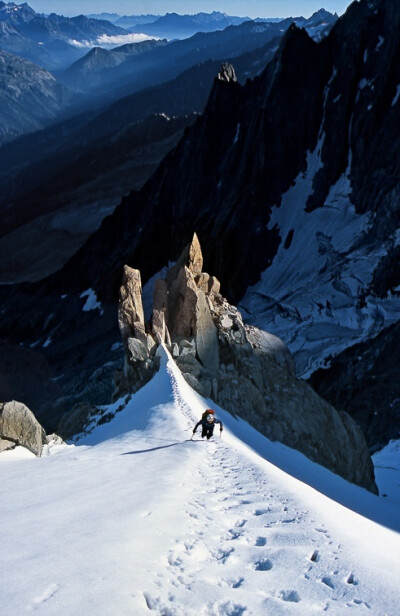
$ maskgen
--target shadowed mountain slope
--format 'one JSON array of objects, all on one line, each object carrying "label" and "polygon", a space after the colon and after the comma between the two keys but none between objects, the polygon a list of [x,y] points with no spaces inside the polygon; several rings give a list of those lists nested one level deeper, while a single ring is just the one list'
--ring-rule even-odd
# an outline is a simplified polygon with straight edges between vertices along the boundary
[{"label": "shadowed mountain slope", "polygon": [[[15,335],[17,340],[32,341],[32,329],[41,330],[41,344],[51,339],[43,353],[59,368],[61,364],[71,369],[73,355],[80,354],[83,366],[95,347],[86,350],[91,336],[98,339],[111,321],[124,263],[141,270],[144,282],[177,256],[196,230],[203,248],[206,269],[217,274],[230,301],[242,300],[248,319],[273,333],[286,332],[302,374],[317,367],[332,346],[336,354],[362,338],[368,341],[399,319],[398,264],[400,141],[397,137],[400,124],[400,64],[400,6],[393,0],[363,0],[353,3],[319,44],[312,40],[305,31],[291,25],[272,61],[258,77],[242,85],[223,76],[215,82],[203,116],[199,117],[140,192],[132,192],[60,272],[39,285],[8,289],[1,326],[4,337]],[[81,312],[85,301],[79,295],[91,287],[104,311]],[[29,318],[22,323],[19,315],[29,305]],[[85,341],[80,340],[77,331],[85,331]],[[389,276],[387,264],[394,266]]]}]

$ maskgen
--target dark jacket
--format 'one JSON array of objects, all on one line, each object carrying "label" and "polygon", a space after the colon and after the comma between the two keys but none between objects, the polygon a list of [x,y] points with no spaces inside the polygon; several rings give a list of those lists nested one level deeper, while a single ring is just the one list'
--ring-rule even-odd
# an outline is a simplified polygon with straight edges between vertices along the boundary
[{"label": "dark jacket", "polygon": [[223,425],[221,421],[217,419],[214,418],[212,422],[208,422],[204,417],[204,419],[202,418],[195,426],[192,432],[196,432],[197,429],[201,424],[203,429],[205,429],[210,428],[215,426],[215,424],[220,424],[220,431],[222,431],[223,427]]}]

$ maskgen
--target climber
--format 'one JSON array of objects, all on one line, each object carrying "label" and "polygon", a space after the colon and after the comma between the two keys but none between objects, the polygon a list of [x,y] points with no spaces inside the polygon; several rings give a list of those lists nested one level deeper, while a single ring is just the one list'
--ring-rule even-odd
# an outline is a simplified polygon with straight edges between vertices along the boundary
[{"label": "climber", "polygon": [[211,409],[207,409],[202,415],[201,419],[195,426],[193,430],[193,436],[201,423],[202,428],[202,432],[201,436],[202,438],[206,437],[208,441],[213,435],[214,428],[215,424],[220,424],[220,433],[222,433],[223,425],[221,421],[215,418],[215,412]]}]

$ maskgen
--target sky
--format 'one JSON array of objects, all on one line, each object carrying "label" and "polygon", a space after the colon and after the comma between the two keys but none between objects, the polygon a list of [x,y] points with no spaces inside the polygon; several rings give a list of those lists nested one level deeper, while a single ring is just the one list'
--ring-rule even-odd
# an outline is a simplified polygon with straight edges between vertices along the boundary
[{"label": "sky", "polygon": [[[123,15],[156,14],[160,15],[170,12],[176,12],[182,14],[193,14],[199,12],[210,12],[217,10],[232,15],[255,17],[272,17],[303,16],[307,17],[322,7],[331,12],[342,14],[350,3],[349,0],[28,0],[28,4],[37,11],[48,13],[53,12],[67,16],[71,16],[84,13],[115,12]],[[23,0],[16,0],[18,4]]]}]

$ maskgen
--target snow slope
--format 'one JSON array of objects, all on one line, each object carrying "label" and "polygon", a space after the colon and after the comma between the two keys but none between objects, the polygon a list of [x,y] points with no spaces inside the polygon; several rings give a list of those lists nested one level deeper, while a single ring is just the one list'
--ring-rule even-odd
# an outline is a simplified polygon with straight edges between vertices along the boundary
[{"label": "snow slope", "polygon": [[313,183],[318,171],[323,165],[320,157],[325,137],[322,131],[316,149],[307,155],[307,169],[297,177],[295,183],[283,196],[279,207],[274,207],[269,224],[270,229],[277,228],[282,240],[271,266],[262,273],[260,280],[248,289],[240,305],[247,322],[272,333],[285,341],[295,359],[298,377],[307,378],[319,367],[329,365],[329,357],[337,355],[347,347],[375,336],[383,329],[400,319],[400,297],[397,289],[383,298],[377,297],[370,288],[382,259],[397,245],[398,230],[394,229],[392,235],[385,242],[366,240],[372,224],[371,214],[358,215],[350,198],[352,189],[349,177],[352,155],[350,150],[348,170],[332,187],[323,207],[309,212],[305,206],[313,191]]},{"label": "snow slope", "polygon": [[[212,442],[189,441],[193,425],[209,402],[201,398],[187,385],[167,353],[162,351],[161,369],[154,379],[135,395],[110,423],[104,424],[74,445],[47,448],[41,460],[15,452],[1,456],[0,544],[2,549],[2,570],[0,588],[2,616],[17,616],[34,612],[41,615],[62,616],[82,614],[101,616],[156,614],[162,616],[220,616],[300,614],[354,614],[393,615],[398,613],[400,568],[399,503],[374,496],[345,482],[292,450],[268,441],[244,423],[217,409],[225,427],[221,440],[217,432]],[[369,516],[371,520],[328,498],[310,485],[316,485]],[[304,481],[296,479],[280,468],[291,469]]]}]

